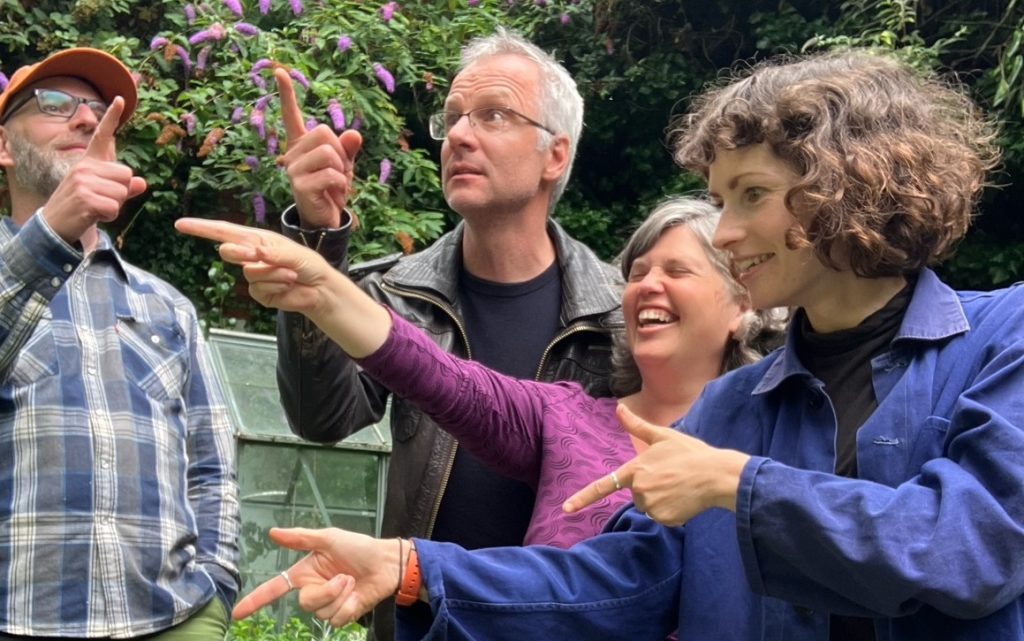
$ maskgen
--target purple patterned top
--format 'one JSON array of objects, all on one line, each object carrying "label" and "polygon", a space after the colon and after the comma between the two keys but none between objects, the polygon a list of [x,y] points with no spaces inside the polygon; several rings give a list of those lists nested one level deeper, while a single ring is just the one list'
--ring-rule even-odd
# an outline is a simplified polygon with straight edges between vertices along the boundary
[{"label": "purple patterned top", "polygon": [[388,339],[375,353],[358,362],[366,372],[397,395],[409,399],[485,463],[504,475],[529,484],[536,489],[537,497],[524,545],[543,544],[566,548],[601,531],[608,518],[632,498],[624,489],[574,514],[564,515],[561,505],[569,496],[599,477],[609,474],[636,454],[635,447],[614,416],[617,398],[592,398],[575,382],[544,383],[505,376],[474,362],[461,359],[442,350],[412,324],[391,312],[393,323]]}]

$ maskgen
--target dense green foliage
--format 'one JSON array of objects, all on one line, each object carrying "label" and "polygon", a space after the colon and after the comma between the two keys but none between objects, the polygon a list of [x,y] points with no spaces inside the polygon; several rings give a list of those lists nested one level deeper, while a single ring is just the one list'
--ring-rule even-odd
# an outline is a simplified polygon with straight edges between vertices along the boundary
[{"label": "dense green foliage", "polygon": [[[574,177],[557,216],[573,234],[611,258],[645,211],[664,194],[700,188],[699,182],[674,168],[664,140],[672,117],[685,111],[690,96],[729,67],[778,53],[848,45],[870,45],[895,51],[922,66],[957,72],[979,101],[1003,122],[1006,169],[986,195],[977,228],[944,271],[956,285],[987,288],[1024,277],[1024,234],[1015,212],[1021,189],[1014,181],[1024,164],[1024,11],[1015,0],[708,0],[644,0],[419,0],[415,2],[278,0],[75,0],[0,0],[0,69],[10,74],[17,66],[74,43],[111,49],[140,73],[141,106],[121,137],[122,158],[150,182],[149,192],[130,205],[113,231],[129,259],[170,279],[191,297],[211,324],[229,324],[234,316],[250,317],[249,328],[270,330],[272,316],[250,309],[235,271],[218,263],[210,245],[172,234],[172,220],[185,214],[239,220],[276,229],[279,212],[289,204],[287,179],[275,164],[282,136],[268,61],[284,65],[310,83],[299,95],[309,118],[331,124],[332,100],[343,110],[348,127],[357,118],[366,142],[355,171],[359,180],[353,205],[363,221],[353,240],[354,261],[428,244],[454,221],[439,193],[436,144],[426,135],[426,115],[439,107],[462,43],[503,23],[557,53],[575,75],[587,104],[586,126]],[[377,64],[395,79],[392,90]]]}]

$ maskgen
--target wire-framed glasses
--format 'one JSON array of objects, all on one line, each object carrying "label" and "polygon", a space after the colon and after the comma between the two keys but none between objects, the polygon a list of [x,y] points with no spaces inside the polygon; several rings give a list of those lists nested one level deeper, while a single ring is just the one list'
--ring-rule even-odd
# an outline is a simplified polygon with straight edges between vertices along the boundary
[{"label": "wire-framed glasses", "polygon": [[512,124],[516,122],[523,122],[541,129],[553,135],[554,131],[545,125],[527,116],[507,107],[481,107],[466,112],[442,111],[432,114],[429,119],[429,133],[434,140],[444,140],[450,131],[463,116],[467,116],[472,127],[477,127],[489,133],[496,133],[504,131]]},{"label": "wire-framed glasses", "polygon": [[0,123],[5,123],[12,115],[34,99],[39,111],[48,116],[69,120],[74,115],[81,104],[85,104],[93,113],[97,119],[101,119],[107,110],[108,104],[102,100],[81,98],[56,89],[36,88],[17,102],[9,106]]}]

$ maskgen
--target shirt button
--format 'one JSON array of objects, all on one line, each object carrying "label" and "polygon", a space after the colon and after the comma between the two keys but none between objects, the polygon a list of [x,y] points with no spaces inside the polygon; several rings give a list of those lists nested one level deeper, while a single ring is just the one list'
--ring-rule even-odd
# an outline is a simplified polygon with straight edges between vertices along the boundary
[{"label": "shirt button", "polygon": [[60,287],[62,283],[61,279],[57,277],[53,277],[50,282],[51,286],[55,287],[56,288]]},{"label": "shirt button", "polygon": [[66,273],[71,273],[74,269],[73,265],[69,264],[64,264],[63,267],[63,271]]},{"label": "shirt button", "polygon": [[157,345],[159,345],[161,341],[160,337],[157,335],[152,335],[150,339],[152,344]]}]

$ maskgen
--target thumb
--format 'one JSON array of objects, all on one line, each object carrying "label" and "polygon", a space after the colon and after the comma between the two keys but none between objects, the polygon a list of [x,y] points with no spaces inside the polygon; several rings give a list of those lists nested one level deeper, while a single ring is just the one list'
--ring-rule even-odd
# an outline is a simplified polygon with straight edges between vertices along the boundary
[{"label": "thumb", "polygon": [[128,200],[140,195],[146,191],[147,187],[146,181],[142,178],[137,176],[132,176],[129,186]]},{"label": "thumb", "polygon": [[654,425],[635,415],[626,405],[619,403],[616,409],[616,415],[625,430],[632,436],[649,445],[670,438],[674,431],[670,428]]},{"label": "thumb", "polygon": [[354,161],[362,146],[362,136],[357,130],[348,129],[341,133],[339,137],[339,141],[347,156],[350,161]]},{"label": "thumb", "polygon": [[116,160],[115,132],[124,109],[124,99],[118,95],[105,112],[94,133],[85,152],[85,156],[103,161],[112,161]]}]

